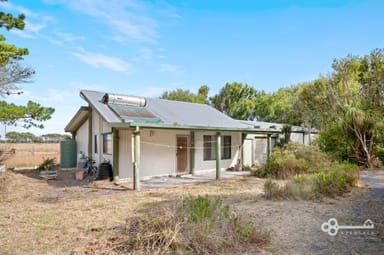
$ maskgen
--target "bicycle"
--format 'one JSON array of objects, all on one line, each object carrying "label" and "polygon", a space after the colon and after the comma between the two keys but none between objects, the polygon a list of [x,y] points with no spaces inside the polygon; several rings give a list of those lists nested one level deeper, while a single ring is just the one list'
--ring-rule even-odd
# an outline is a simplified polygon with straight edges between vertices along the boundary
[{"label": "bicycle", "polygon": [[97,179],[99,174],[99,170],[97,166],[95,165],[95,161],[90,158],[91,157],[86,157],[86,161],[83,167],[86,171],[88,177],[89,176],[90,181],[93,181]]}]

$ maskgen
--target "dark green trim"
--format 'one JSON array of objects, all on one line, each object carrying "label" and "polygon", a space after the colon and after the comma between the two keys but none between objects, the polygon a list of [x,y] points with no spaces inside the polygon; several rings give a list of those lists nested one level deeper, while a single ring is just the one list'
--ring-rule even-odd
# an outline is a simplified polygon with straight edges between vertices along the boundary
[{"label": "dark green trim", "polygon": [[272,147],[271,140],[271,135],[268,135],[267,140],[267,159],[269,159],[271,154]]},{"label": "dark green trim", "polygon": [[221,134],[218,132],[217,131],[216,138],[216,178],[218,181],[221,177]]},{"label": "dark green trim", "polygon": [[190,133],[190,160],[189,158],[190,166],[190,172],[193,176],[195,173],[195,148],[194,150],[195,144],[195,133],[196,132],[192,131]]},{"label": "dark green trim", "polygon": [[133,133],[134,137],[134,145],[133,143],[134,149],[133,176],[134,181],[133,182],[133,189],[136,190],[140,190],[140,131],[139,127],[136,127],[136,129]]},{"label": "dark green trim", "polygon": [[88,118],[88,157],[92,158],[93,144],[93,118],[92,116],[93,112],[92,107],[89,107]]},{"label": "dark green trim", "polygon": [[205,126],[201,126],[181,125],[175,124],[153,123],[142,123],[138,124],[126,122],[116,122],[114,123],[109,123],[110,127],[122,128],[137,127],[143,128],[162,129],[184,130],[203,131],[215,131],[242,132],[246,133],[265,134],[278,134],[281,132],[276,130],[270,129],[266,129],[244,128],[231,128],[221,127]]},{"label": "dark green trim", "polygon": [[112,128],[113,142],[113,171],[114,179],[117,180],[118,180],[119,176],[119,132],[116,128]]},{"label": "dark green trim", "polygon": [[252,147],[251,162],[251,166],[254,166],[255,164],[255,139],[250,140],[252,141]]}]

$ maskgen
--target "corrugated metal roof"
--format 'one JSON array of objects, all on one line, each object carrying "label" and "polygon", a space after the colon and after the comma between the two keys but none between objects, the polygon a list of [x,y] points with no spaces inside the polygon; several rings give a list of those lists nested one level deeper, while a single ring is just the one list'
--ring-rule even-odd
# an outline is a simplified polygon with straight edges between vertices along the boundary
[{"label": "corrugated metal roof", "polygon": [[103,103],[102,100],[103,96],[107,93],[101,92],[85,90],[80,90],[80,94],[90,105],[94,107],[99,114],[103,117],[105,121],[110,123],[117,122],[121,122],[121,120],[108,106],[108,105]]},{"label": "corrugated metal roof", "polygon": [[[283,127],[285,124],[280,123],[276,123],[257,121],[250,121],[238,120],[242,123],[245,124],[258,128],[266,129],[270,128],[271,129],[275,129],[279,131],[281,131]],[[293,126],[291,127],[293,132],[302,132],[307,131],[307,130],[300,126]],[[314,128],[312,128],[311,131],[312,133],[316,133],[318,131]]]},{"label": "corrugated metal roof", "polygon": [[[256,130],[258,129],[248,123],[244,123],[240,121],[233,119],[221,112],[208,105],[202,104],[174,101],[161,99],[145,98],[146,102],[145,106],[136,106],[135,110],[131,106],[121,109],[112,104],[104,103],[102,99],[108,92],[102,92],[85,90],[81,90],[80,94],[103,118],[107,122],[120,127],[126,125],[140,125],[141,122],[147,124],[153,123],[158,126],[171,127],[199,127],[209,129],[215,128],[219,129],[248,130]],[[268,126],[265,130],[261,127],[257,130],[274,132]]]},{"label": "corrugated metal roof", "polygon": [[146,107],[153,113],[161,119],[164,123],[176,125],[201,126],[215,127],[236,128],[250,128],[247,125],[240,123],[219,111],[208,105],[168,100],[160,99],[154,99],[148,98]]}]

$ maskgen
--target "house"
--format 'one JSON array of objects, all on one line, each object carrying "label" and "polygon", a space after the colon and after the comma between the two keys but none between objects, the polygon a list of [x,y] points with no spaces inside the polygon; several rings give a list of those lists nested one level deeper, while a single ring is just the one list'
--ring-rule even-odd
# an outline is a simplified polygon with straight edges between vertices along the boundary
[{"label": "house", "polygon": [[[243,141],[243,156],[242,161],[244,166],[251,166],[253,165],[260,166],[266,163],[268,156],[270,152],[268,148],[268,137],[264,134],[258,134],[250,133],[246,135]],[[318,135],[318,130],[312,128],[310,129],[299,126],[292,126],[290,134],[290,141],[306,145],[309,145]],[[239,120],[240,123],[248,125],[256,128],[269,129],[277,130],[278,134],[271,138],[271,143],[270,147],[272,147],[278,142],[285,138],[283,132],[282,132],[284,124],[279,123],[275,123],[256,121],[247,121]]]},{"label": "house", "polygon": [[280,131],[269,128],[258,128],[231,118],[208,105],[132,96],[86,90],[80,90],[80,96],[89,104],[80,108],[65,128],[65,132],[71,132],[73,137],[76,141],[78,152],[84,152],[98,163],[108,160],[112,163],[115,182],[133,180],[134,189],[139,189],[140,179],[162,175],[177,175],[187,173],[195,174],[200,171],[216,170],[216,178],[220,178],[220,171],[235,166],[242,157],[243,138],[250,134],[263,135],[270,141]]}]

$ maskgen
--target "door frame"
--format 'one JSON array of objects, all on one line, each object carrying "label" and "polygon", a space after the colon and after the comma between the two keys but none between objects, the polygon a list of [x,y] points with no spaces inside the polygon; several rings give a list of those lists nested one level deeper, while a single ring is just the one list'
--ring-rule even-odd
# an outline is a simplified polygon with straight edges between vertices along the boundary
[{"label": "door frame", "polygon": [[[176,175],[184,174],[189,173],[189,163],[190,159],[189,147],[189,135],[176,135],[176,152],[175,150],[176,160],[175,164],[176,166],[176,170],[175,168]],[[186,138],[187,149],[185,150],[186,158],[186,167],[185,171],[178,171],[178,139],[181,138]]]}]

